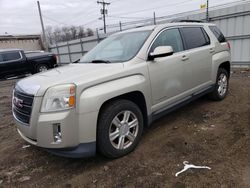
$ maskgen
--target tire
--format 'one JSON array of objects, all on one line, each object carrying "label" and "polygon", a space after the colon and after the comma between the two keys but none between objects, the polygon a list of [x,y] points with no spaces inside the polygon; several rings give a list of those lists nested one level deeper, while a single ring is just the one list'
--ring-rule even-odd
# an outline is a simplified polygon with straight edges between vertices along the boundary
[{"label": "tire", "polygon": [[48,70],[49,69],[48,65],[44,64],[40,64],[36,66],[36,67],[35,73],[43,72]]},{"label": "tire", "polygon": [[223,100],[226,96],[228,92],[229,82],[229,74],[225,69],[221,68],[218,69],[216,84],[215,83],[215,88],[212,93],[209,94],[209,98],[212,100],[217,101],[219,101]]},{"label": "tire", "polygon": [[108,104],[101,110],[100,115],[98,120],[97,135],[97,146],[100,153],[109,158],[116,158],[121,157],[131,152],[135,149],[139,142],[141,138],[143,130],[143,116],[141,111],[138,106],[134,103],[130,101],[126,100],[117,100]]}]

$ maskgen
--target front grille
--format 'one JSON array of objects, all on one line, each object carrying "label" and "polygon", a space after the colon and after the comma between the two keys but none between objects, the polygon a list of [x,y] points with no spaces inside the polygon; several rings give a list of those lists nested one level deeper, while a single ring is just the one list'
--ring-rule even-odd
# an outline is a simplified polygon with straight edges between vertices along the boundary
[{"label": "front grille", "polygon": [[12,106],[13,113],[16,119],[21,122],[27,125],[29,125],[30,121],[31,111],[32,113],[32,108],[34,97],[33,95],[26,94],[15,89],[13,93]]}]

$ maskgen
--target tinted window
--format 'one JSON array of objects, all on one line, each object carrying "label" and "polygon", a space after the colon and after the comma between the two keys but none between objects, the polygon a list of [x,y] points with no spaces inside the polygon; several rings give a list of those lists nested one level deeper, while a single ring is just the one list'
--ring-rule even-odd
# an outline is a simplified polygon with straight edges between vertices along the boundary
[{"label": "tinted window", "polygon": [[20,59],[21,57],[19,52],[10,52],[6,53],[3,53],[2,55],[3,61],[10,61]]},{"label": "tinted window", "polygon": [[4,61],[3,60],[2,54],[0,54],[0,62]]},{"label": "tinted window", "polygon": [[220,43],[225,42],[226,42],[226,40],[224,36],[220,30],[215,26],[209,26],[210,29],[216,37]]},{"label": "tinted window", "polygon": [[179,30],[180,29],[168,29],[170,30],[163,31],[157,38],[154,42],[151,48],[150,52],[153,52],[156,47],[163,46],[172,46],[174,51],[175,52],[179,52],[184,50],[181,36]]},{"label": "tinted window", "polygon": [[203,46],[208,45],[210,43],[207,38],[209,37],[205,37],[203,29],[199,27],[189,27],[187,28],[182,28],[182,33],[184,37],[186,44],[186,48],[189,49],[197,48]]}]

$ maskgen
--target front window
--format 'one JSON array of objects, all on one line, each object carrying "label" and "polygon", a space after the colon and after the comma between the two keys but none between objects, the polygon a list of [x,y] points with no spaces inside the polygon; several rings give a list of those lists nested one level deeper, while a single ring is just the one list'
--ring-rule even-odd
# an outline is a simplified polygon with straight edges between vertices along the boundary
[{"label": "front window", "polygon": [[154,51],[156,47],[163,46],[172,46],[174,53],[180,52],[184,50],[182,39],[180,34],[179,29],[169,29],[164,31],[163,31],[157,38],[154,42],[152,46],[151,45],[150,53]]},{"label": "front window", "polygon": [[80,59],[80,63],[90,63],[94,61],[104,61],[114,63],[125,62],[131,59],[136,56],[136,55],[139,51],[151,32],[152,31],[137,31],[139,32],[135,32],[123,33],[111,36],[106,39],[100,43]]}]

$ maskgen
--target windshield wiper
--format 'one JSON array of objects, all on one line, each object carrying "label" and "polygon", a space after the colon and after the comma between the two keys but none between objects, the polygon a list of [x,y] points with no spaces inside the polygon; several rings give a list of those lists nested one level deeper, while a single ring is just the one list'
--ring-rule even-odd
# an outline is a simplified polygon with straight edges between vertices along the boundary
[{"label": "windshield wiper", "polygon": [[91,63],[112,63],[110,61],[106,60],[92,60]]}]

